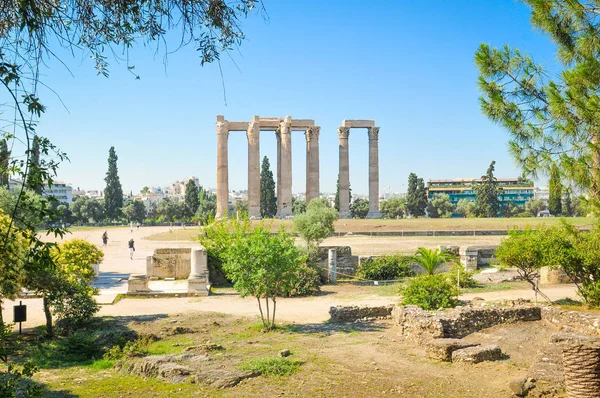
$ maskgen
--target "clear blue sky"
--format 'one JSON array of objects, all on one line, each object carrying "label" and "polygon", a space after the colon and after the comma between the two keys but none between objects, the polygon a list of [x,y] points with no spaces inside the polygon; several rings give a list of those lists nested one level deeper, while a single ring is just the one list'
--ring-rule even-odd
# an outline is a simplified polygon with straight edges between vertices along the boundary
[{"label": "clear blue sky", "polygon": [[[380,191],[405,191],[408,174],[414,172],[426,179],[482,176],[491,160],[497,160],[497,177],[511,177],[521,174],[507,152],[507,133],[482,116],[478,105],[477,74],[473,54],[482,41],[497,47],[507,43],[533,55],[535,60],[551,68],[556,68],[554,48],[548,38],[530,27],[528,7],[514,0],[401,1],[315,0],[293,1],[264,0],[269,20],[253,15],[242,25],[247,37],[240,50],[222,58],[223,83],[217,65],[201,66],[196,50],[191,46],[169,56],[166,67],[163,63],[161,48],[157,57],[152,49],[138,46],[129,55],[141,79],[136,81],[123,64],[112,63],[110,79],[97,76],[87,55],[61,53],[71,72],[57,62],[50,62],[43,80],[59,94],[68,111],[53,94],[42,92],[42,100],[49,106],[37,130],[67,152],[71,161],[60,166],[58,178],[83,189],[103,189],[109,147],[115,145],[123,190],[138,192],[144,185],[163,185],[195,174],[203,185],[216,186],[216,114],[224,114],[227,120],[249,121],[253,115],[314,119],[321,127],[321,191],[334,191],[338,168],[337,128],[343,119],[375,119],[380,129]],[[368,193],[368,141],[366,131],[354,130],[350,138],[350,176],[353,193]],[[247,150],[245,133],[229,134],[230,189],[247,189]],[[293,191],[302,192],[305,185],[305,144],[302,132],[293,134]],[[261,134],[261,157],[266,154],[276,168],[276,141],[273,133],[265,132]],[[225,86],[227,104],[223,97],[222,82]]]}]

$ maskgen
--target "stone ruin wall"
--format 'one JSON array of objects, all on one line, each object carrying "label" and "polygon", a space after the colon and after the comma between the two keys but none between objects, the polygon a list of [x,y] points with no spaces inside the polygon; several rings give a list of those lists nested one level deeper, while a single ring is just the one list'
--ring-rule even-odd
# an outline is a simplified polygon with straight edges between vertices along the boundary
[{"label": "stone ruin wall", "polygon": [[146,273],[147,277],[162,279],[166,278],[185,279],[189,277],[191,269],[190,263],[191,261],[191,248],[156,248],[152,256],[147,256]]},{"label": "stone ruin wall", "polygon": [[344,278],[355,275],[357,271],[360,257],[352,255],[352,251],[350,246],[320,246],[318,252],[317,266],[322,269],[328,269],[328,253],[329,249],[336,249],[337,257],[337,272],[338,278]]}]

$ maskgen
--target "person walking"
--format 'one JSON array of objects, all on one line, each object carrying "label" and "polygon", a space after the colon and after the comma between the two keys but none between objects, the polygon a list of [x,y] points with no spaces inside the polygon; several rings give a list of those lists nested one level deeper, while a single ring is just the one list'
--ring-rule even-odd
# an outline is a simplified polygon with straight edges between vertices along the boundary
[{"label": "person walking", "polygon": [[107,247],[108,238],[107,231],[104,231],[103,235],[102,236],[103,246]]},{"label": "person walking", "polygon": [[133,255],[135,251],[134,242],[133,238],[131,238],[128,243],[130,257],[131,261],[133,259]]}]

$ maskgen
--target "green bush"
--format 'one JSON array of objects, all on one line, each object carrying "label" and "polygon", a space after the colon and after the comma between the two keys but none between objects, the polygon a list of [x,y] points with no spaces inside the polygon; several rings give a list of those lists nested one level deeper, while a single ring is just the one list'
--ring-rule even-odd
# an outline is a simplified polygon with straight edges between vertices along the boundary
[{"label": "green bush", "polygon": [[320,291],[321,281],[321,277],[319,271],[311,266],[305,265],[301,267],[297,273],[297,280],[293,289],[290,295],[291,297],[296,296],[310,296],[318,294]]},{"label": "green bush", "polygon": [[465,270],[463,266],[459,264],[454,264],[449,271],[448,278],[453,285],[453,286],[457,286],[460,281],[460,288],[472,288],[480,286],[477,281],[473,279],[474,271],[469,271]]},{"label": "green bush", "polygon": [[455,306],[457,302],[458,290],[447,280],[446,275],[440,274],[435,275],[425,275],[414,278],[403,291],[403,304],[408,305],[416,305],[426,310],[435,310],[441,308],[447,308]]},{"label": "green bush", "polygon": [[361,261],[357,271],[357,276],[364,279],[373,280],[392,280],[404,277],[413,276],[412,266],[405,256],[397,255],[386,255],[384,256],[372,258]]},{"label": "green bush", "polygon": [[104,354],[104,359],[108,361],[113,360],[118,360],[124,358],[142,357],[148,355],[150,346],[155,340],[154,336],[148,335],[143,335],[132,341],[127,341],[123,347],[117,345],[113,347]]},{"label": "green bush", "polygon": [[254,371],[258,372],[262,375],[269,376],[288,376],[296,372],[302,363],[299,361],[292,361],[286,358],[264,358],[262,359],[254,359],[247,361],[240,366],[242,370]]},{"label": "green bush", "polygon": [[85,331],[77,331],[66,336],[57,349],[66,357],[80,359],[84,359],[95,358],[101,356],[101,347],[97,344],[96,340],[92,335]]},{"label": "green bush", "polygon": [[56,324],[58,328],[65,332],[78,329],[90,321],[94,314],[99,311],[99,306],[92,295],[96,293],[96,289],[93,288],[84,281],[76,281],[64,279],[60,281],[60,289],[50,293],[49,299],[50,305],[58,319]]}]

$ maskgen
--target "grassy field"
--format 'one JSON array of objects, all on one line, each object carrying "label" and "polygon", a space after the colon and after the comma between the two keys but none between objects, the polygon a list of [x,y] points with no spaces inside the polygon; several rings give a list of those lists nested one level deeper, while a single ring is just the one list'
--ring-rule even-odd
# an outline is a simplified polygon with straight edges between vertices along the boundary
[{"label": "grassy field", "polygon": [[[368,220],[348,219],[338,220],[335,224],[335,232],[342,234],[363,232],[388,232],[411,231],[466,231],[489,230],[506,230],[516,228],[523,228],[527,226],[550,225],[556,225],[560,223],[561,218],[465,218],[435,219],[423,218],[421,219],[379,220]],[[194,239],[198,232],[198,228],[188,227],[186,229],[178,228],[151,236],[145,239],[163,241],[188,241]],[[274,232],[283,227],[286,231],[293,231],[293,224],[291,220],[265,220]],[[594,220],[590,218],[581,217],[577,218],[566,218],[567,221],[581,228],[590,228],[593,224]],[[260,221],[254,221],[256,225]]]}]

